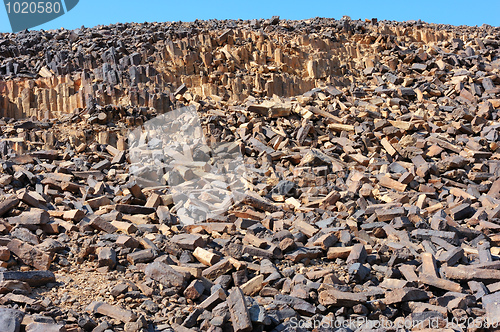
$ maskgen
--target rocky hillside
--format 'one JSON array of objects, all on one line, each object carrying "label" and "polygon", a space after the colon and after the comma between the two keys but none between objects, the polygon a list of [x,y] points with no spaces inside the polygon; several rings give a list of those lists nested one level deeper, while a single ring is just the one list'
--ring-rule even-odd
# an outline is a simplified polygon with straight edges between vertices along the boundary
[{"label": "rocky hillside", "polygon": [[423,92],[443,90],[442,84],[456,73],[449,70],[475,68],[486,76],[499,65],[496,60],[499,30],[488,26],[478,28],[456,27],[415,22],[397,23],[386,21],[352,21],[347,17],[341,20],[325,19],[313,19],[301,21],[286,21],[276,17],[270,20],[234,21],[199,21],[192,23],[165,23],[121,24],[73,30],[39,31],[0,35],[0,115],[17,118],[35,116],[39,119],[58,117],[61,113],[72,113],[77,109],[108,104],[139,107],[152,107],[162,111],[170,110],[174,102],[171,96],[183,83],[190,89],[190,98],[196,102],[205,98],[235,102],[242,102],[249,96],[259,97],[276,95],[284,97],[292,97],[326,84],[349,89],[349,94],[362,96],[363,90],[371,88],[364,83],[374,78],[373,85],[390,84],[398,86],[404,82],[389,74],[402,77],[424,73],[423,78],[405,82],[404,87],[419,88]]},{"label": "rocky hillside", "polygon": [[492,331],[500,322],[500,47],[500,29],[488,26],[457,27],[414,22],[362,21],[323,19],[288,21],[275,17],[267,20],[126,24],[74,30],[38,31],[0,35],[0,323],[0,332],[66,331],[215,331],[401,331]]}]

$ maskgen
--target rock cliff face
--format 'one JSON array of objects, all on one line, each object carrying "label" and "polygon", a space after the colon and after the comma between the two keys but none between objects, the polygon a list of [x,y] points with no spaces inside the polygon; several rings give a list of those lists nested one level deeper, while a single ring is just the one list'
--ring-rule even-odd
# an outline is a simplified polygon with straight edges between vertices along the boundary
[{"label": "rock cliff face", "polygon": [[369,21],[353,21],[344,17],[342,20],[326,19],[313,19],[301,21],[270,20],[234,21],[199,21],[192,23],[163,23],[121,24],[73,30],[39,31],[0,35],[0,116],[19,118],[34,116],[39,119],[52,118],[94,105],[115,105],[141,107],[153,107],[161,112],[169,110],[174,100],[173,94],[183,83],[189,90],[189,101],[197,102],[204,98],[240,102],[251,96],[295,96],[326,84],[349,88],[360,76],[399,70],[405,71],[414,64],[429,64],[434,68],[438,59],[453,63],[471,60],[472,55],[464,60],[468,50],[482,54],[487,58],[498,45],[498,40],[491,36],[499,32],[492,27],[460,28],[416,22],[401,23]]}]

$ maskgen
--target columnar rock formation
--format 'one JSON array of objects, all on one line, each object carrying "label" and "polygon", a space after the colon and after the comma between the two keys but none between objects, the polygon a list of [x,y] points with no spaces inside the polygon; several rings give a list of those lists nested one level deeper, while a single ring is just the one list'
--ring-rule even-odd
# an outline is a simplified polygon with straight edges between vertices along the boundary
[{"label": "columnar rock formation", "polygon": [[296,21],[265,20],[219,22],[123,24],[74,30],[40,31],[0,35],[0,115],[17,118],[35,116],[39,119],[57,117],[62,113],[73,113],[75,109],[107,104],[154,107],[160,112],[170,109],[172,93],[183,83],[189,88],[194,101],[207,97],[241,102],[249,96],[277,96],[291,97],[326,84],[347,87],[368,68],[375,68],[372,72],[392,71],[411,67],[412,63],[427,63],[429,58],[418,58],[418,54],[426,53],[434,58],[455,61],[456,55],[466,48],[485,53],[498,42],[488,35],[494,30],[490,27],[454,29],[448,26],[412,22],[400,23],[369,21],[355,21],[345,18],[341,20],[319,19]]}]

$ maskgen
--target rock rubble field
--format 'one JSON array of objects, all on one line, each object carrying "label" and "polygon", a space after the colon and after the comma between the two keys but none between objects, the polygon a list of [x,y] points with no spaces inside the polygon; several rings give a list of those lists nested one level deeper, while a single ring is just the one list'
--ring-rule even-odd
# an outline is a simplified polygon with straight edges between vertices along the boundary
[{"label": "rock rubble field", "polygon": [[496,331],[500,320],[500,28],[439,25],[416,21],[404,22],[318,18],[292,22],[275,16],[270,19],[121,24],[72,30],[28,31],[0,36],[0,332],[208,331],[212,332],[289,331]]}]

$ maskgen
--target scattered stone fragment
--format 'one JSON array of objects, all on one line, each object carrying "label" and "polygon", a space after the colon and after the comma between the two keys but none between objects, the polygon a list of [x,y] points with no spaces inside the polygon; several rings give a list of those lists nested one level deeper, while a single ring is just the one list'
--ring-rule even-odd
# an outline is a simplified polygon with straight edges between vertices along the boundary
[{"label": "scattered stone fragment", "polygon": [[245,332],[252,331],[252,324],[246,302],[243,293],[241,289],[236,287],[231,290],[227,300],[231,317],[231,321],[235,332]]},{"label": "scattered stone fragment", "polygon": [[53,256],[42,251],[31,245],[16,239],[12,239],[7,245],[8,249],[19,258],[22,262],[39,270],[48,270],[53,259]]},{"label": "scattered stone fragment", "polygon": [[24,272],[6,271],[4,272],[0,272],[0,281],[5,281],[12,280],[25,282],[31,286],[35,287],[55,282],[56,280],[54,273],[50,271],[26,271]]},{"label": "scattered stone fragment", "polygon": [[154,262],[149,264],[148,264],[144,272],[146,276],[161,283],[166,287],[176,287],[184,289],[190,276],[186,273],[178,272],[168,265],[164,263],[158,262]]},{"label": "scattered stone fragment", "polygon": [[18,310],[7,308],[0,307],[0,325],[4,331],[9,332],[17,332],[21,331],[21,323],[25,314],[24,312]]},{"label": "scattered stone fragment", "polygon": [[86,311],[90,313],[97,313],[116,319],[125,323],[135,321],[137,318],[136,314],[131,311],[123,309],[119,307],[108,304],[104,302],[94,301],[86,308]]},{"label": "scattered stone fragment", "polygon": [[115,250],[111,248],[105,247],[106,248],[101,248],[98,252],[98,262],[99,266],[106,266],[112,269],[113,268],[115,267],[117,263],[117,259]]}]

